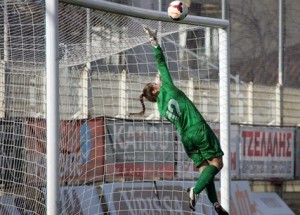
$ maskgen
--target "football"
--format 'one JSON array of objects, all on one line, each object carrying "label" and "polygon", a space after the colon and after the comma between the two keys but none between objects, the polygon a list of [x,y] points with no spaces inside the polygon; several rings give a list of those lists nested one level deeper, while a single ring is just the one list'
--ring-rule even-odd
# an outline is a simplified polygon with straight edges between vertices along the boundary
[{"label": "football", "polygon": [[173,1],[169,4],[168,9],[168,16],[173,20],[178,21],[182,20],[186,17],[188,13],[188,9],[186,5],[183,2],[179,1]]}]

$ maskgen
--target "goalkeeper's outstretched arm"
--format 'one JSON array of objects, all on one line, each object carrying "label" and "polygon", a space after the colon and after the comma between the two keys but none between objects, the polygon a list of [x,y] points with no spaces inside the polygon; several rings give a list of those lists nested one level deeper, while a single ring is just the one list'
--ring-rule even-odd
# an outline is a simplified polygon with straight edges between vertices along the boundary
[{"label": "goalkeeper's outstretched arm", "polygon": [[153,48],[154,55],[156,64],[160,74],[162,83],[165,84],[170,84],[174,85],[164,56],[163,52],[160,46],[157,41],[157,30],[150,30],[148,27],[144,26],[144,30],[147,35],[148,35],[149,39],[150,42]]}]

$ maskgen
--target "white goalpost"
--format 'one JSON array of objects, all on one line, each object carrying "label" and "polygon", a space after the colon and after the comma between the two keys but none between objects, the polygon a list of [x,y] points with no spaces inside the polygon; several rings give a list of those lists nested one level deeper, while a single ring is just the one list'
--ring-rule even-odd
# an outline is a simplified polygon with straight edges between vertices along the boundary
[{"label": "white goalpost", "polygon": [[[171,21],[166,12],[149,10],[117,4],[105,1],[81,0],[40,1],[27,3],[8,0],[0,4],[1,15],[0,24],[1,39],[0,46],[1,101],[5,101],[1,106],[1,179],[0,212],[8,214],[110,214],[190,214],[186,189],[194,184],[199,174],[185,153],[179,136],[174,127],[159,115],[156,105],[145,101],[146,112],[144,117],[138,116],[129,117],[129,113],[141,111],[139,98],[145,83],[159,81],[158,73],[149,41],[143,30],[143,25],[158,30],[158,37],[166,58],[174,83],[189,96],[219,137],[224,154],[224,168],[216,179],[216,187],[223,207],[230,212],[230,162],[229,47],[229,20],[194,16],[190,15],[180,22]],[[205,192],[201,192],[195,214],[215,214]]]},{"label": "white goalpost", "polygon": [[47,106],[46,117],[46,136],[47,134],[46,143],[47,156],[46,175],[47,175],[46,182],[47,182],[46,189],[46,198],[47,214],[57,214],[60,212],[58,208],[59,196],[60,177],[59,176],[59,152],[60,142],[59,127],[60,123],[59,106],[59,72],[58,49],[59,40],[58,19],[58,1],[45,1],[46,7],[45,6],[46,46],[46,58],[45,62],[46,76],[46,101]]}]

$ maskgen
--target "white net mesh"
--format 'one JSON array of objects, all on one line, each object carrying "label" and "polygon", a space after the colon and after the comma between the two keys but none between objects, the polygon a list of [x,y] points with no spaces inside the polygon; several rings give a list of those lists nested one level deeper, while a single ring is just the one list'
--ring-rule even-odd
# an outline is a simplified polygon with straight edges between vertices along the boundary
[{"label": "white net mesh", "polygon": [[[61,214],[149,214],[159,214],[190,213],[186,188],[192,186],[198,174],[184,153],[177,133],[172,125],[162,120],[159,115],[155,104],[146,103],[146,117],[128,118],[128,112],[139,112],[141,108],[139,96],[145,83],[157,81],[157,72],[151,47],[147,37],[143,31],[143,24],[158,31],[158,38],[163,49],[175,84],[191,98],[208,121],[219,121],[218,101],[218,30],[213,28],[142,19],[74,6],[60,3],[59,8],[59,24],[60,112],[60,162],[61,196],[60,206]],[[0,19],[1,89],[1,174],[2,193],[0,210],[5,211],[9,214],[46,214],[46,118],[46,100],[45,53],[45,6],[42,2],[28,3],[17,3],[8,1],[7,4],[0,3]],[[212,213],[207,197],[203,192],[197,206],[197,214]]]}]

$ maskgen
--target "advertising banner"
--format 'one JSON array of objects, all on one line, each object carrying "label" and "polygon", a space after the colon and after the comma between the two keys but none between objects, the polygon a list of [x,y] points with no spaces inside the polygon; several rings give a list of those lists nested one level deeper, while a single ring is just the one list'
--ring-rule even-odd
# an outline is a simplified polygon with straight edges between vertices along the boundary
[{"label": "advertising banner", "polygon": [[295,130],[295,134],[296,136],[295,141],[296,139],[295,145],[296,143],[295,148],[295,176],[296,178],[300,178],[300,129],[298,126]]},{"label": "advertising banner", "polygon": [[[99,197],[99,195],[95,186],[63,186],[65,187],[60,187],[60,198],[58,204],[58,208],[59,214],[64,215],[71,215],[75,214],[82,215],[94,215],[103,214],[103,212],[101,204]],[[44,196],[45,202],[45,204],[47,200],[46,189],[43,189]]]},{"label": "advertising banner", "polygon": [[[178,160],[177,165],[177,177],[181,179],[195,179],[199,177],[199,174],[198,169],[196,169],[191,159],[187,156],[182,145],[181,140],[178,146],[177,159]],[[231,175],[233,178],[238,176],[239,172],[239,159],[237,159],[238,150],[239,142],[239,126],[237,125],[231,125],[230,130],[231,134],[230,138],[231,158]],[[219,125],[220,124],[211,124],[210,126],[217,136],[218,138],[220,134]],[[217,178],[219,177],[219,173],[216,177]],[[222,142],[221,144],[220,142],[221,146],[222,148]]]},{"label": "advertising banner", "polygon": [[10,186],[10,184],[18,183],[22,183],[24,172],[22,168],[24,163],[24,157],[23,159],[24,149],[24,123],[22,120],[10,121],[4,120],[0,120],[0,184],[6,185]]},{"label": "advertising banner", "polygon": [[[58,208],[59,214],[64,215],[69,215],[73,214],[82,215],[87,215],[104,214],[99,200],[99,196],[97,192],[96,187],[92,186],[79,186],[71,187],[67,186],[65,187],[60,187],[60,200],[58,203]],[[6,195],[0,197],[0,215],[24,215],[45,214],[47,209],[45,206],[47,197],[45,188],[42,188],[40,193],[42,198],[34,192],[26,197],[24,193],[30,194],[28,193],[28,189],[24,189],[23,195]],[[43,199],[43,201],[40,200]]]},{"label": "advertising banner", "polygon": [[105,119],[106,139],[105,138],[106,145],[105,149],[106,155],[105,171],[106,173],[106,180],[132,180],[136,179],[147,180],[152,180],[156,178],[173,178],[175,169],[174,150],[176,142],[173,127],[170,123],[156,123],[144,121],[133,121],[118,119]]},{"label": "advertising banner", "polygon": [[[205,214],[208,215],[216,215],[215,211],[212,205],[208,199],[204,190],[200,195],[196,205],[196,211],[192,212],[188,204],[188,193],[186,192],[187,188],[194,186],[194,182],[182,181],[157,181],[156,183],[152,182],[137,183],[133,182],[120,182],[108,184],[103,184],[102,191],[108,210],[111,215],[118,215],[121,210],[124,214],[131,215],[144,214],[151,215],[162,214],[169,215],[173,214],[188,215],[192,214],[199,215]],[[251,192],[250,186],[248,181],[233,181],[231,185],[231,215],[295,215],[284,202],[279,197],[276,193],[255,193]],[[216,181],[216,186],[217,194],[220,198],[220,185],[219,181]]]},{"label": "advertising banner", "polygon": [[293,178],[294,174],[294,128],[261,127],[253,127],[241,126],[240,137],[240,176],[243,178]]},{"label": "advertising banner", "polygon": [[[173,214],[188,215],[192,214],[188,202],[188,194],[186,189],[194,184],[190,182],[166,181],[158,181],[156,182],[143,182],[139,183],[129,182],[124,183],[120,182],[103,185],[103,189],[104,197],[109,209],[110,215],[118,215],[122,210],[124,214],[131,215],[138,215],[142,214],[149,215],[156,215],[160,214],[169,215]],[[204,204],[197,204],[195,215],[201,215],[203,211],[207,214],[212,214],[212,208],[208,201],[206,194],[201,194],[199,201],[206,203]]]},{"label": "advertising banner", "polygon": [[[287,205],[276,193],[272,193],[252,192],[248,181],[232,181],[231,186],[231,215],[295,215]],[[217,190],[220,191],[220,184],[216,183]]]},{"label": "advertising banner", "polygon": [[65,186],[67,187],[61,187],[60,191],[61,193],[59,205],[59,211],[61,211],[61,213],[59,214],[66,215],[75,214],[84,215],[88,215],[103,214],[103,212],[97,191],[95,187],[93,186],[81,186],[69,187]]},{"label": "advertising banner", "polygon": [[296,215],[276,193],[272,192],[261,192],[257,193],[253,192],[252,195],[255,202],[256,208],[257,210],[257,214],[266,214],[267,211],[268,215]]},{"label": "advertising banner", "polygon": [[[62,181],[82,182],[103,180],[104,174],[104,131],[103,118],[86,121],[75,120],[71,121],[61,121],[60,126],[60,176]],[[27,183],[34,183],[45,182],[46,178],[46,125],[44,120],[37,120],[27,120],[25,145],[26,151],[26,158],[25,169],[28,174],[27,179]]]}]

